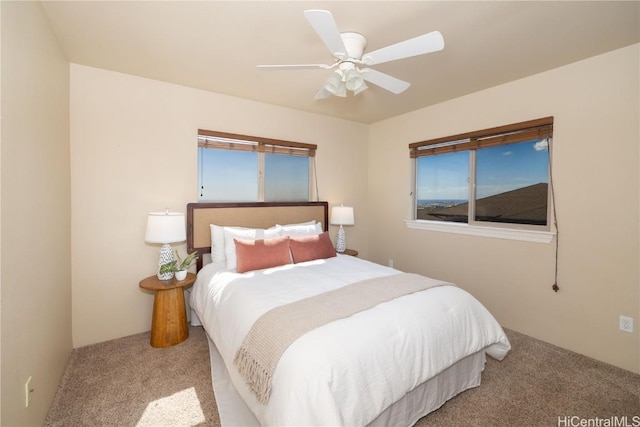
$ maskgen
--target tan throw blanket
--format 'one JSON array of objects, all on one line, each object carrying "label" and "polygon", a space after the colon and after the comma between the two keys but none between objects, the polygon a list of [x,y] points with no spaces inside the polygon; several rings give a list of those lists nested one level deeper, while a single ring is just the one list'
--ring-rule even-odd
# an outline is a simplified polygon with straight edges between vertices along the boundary
[{"label": "tan throw blanket", "polygon": [[311,297],[277,307],[263,314],[253,325],[235,356],[234,363],[250,388],[262,404],[266,404],[270,396],[272,375],[282,354],[295,340],[304,334],[327,323],[347,317],[398,297],[435,287],[449,284],[411,273],[402,273],[394,275],[375,278],[362,281]]}]

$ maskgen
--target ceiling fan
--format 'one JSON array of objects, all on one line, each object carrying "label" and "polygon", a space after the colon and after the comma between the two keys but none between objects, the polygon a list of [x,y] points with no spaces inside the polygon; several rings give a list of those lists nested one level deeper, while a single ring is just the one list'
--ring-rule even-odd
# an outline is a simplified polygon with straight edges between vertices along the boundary
[{"label": "ceiling fan", "polygon": [[346,32],[340,33],[331,13],[325,10],[305,10],[304,15],[332,55],[335,62],[330,64],[257,65],[262,69],[335,69],[320,90],[313,98],[318,99],[326,98],[332,95],[346,98],[348,89],[356,95],[367,89],[366,81],[396,94],[403,92],[409,87],[410,83],[367,67],[388,62],[442,50],[444,46],[444,41],[440,32],[435,31],[364,54],[367,42],[365,36],[354,32]]}]

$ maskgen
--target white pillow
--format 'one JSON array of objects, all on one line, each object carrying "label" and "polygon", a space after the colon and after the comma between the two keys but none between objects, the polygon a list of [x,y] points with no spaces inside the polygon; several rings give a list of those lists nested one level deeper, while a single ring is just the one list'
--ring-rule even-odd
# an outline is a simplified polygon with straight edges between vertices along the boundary
[{"label": "white pillow", "polygon": [[234,238],[245,240],[255,240],[268,239],[281,236],[281,227],[275,226],[268,229],[257,229],[238,227],[224,227],[224,249],[227,265],[227,269],[231,269],[235,270],[237,266],[237,259]]},{"label": "white pillow", "polygon": [[316,220],[310,220],[310,221],[299,223],[295,223],[283,225],[280,226],[284,227],[296,226],[311,225],[316,224]]},{"label": "white pillow", "polygon": [[283,236],[296,237],[313,236],[321,234],[323,232],[321,224],[314,221],[312,223],[292,224],[279,226],[282,230],[281,235]]},{"label": "white pillow", "polygon": [[210,261],[214,263],[219,262],[223,262],[226,260],[225,251],[225,240],[224,231],[223,227],[214,224],[210,224],[211,234],[211,258],[213,259]]}]

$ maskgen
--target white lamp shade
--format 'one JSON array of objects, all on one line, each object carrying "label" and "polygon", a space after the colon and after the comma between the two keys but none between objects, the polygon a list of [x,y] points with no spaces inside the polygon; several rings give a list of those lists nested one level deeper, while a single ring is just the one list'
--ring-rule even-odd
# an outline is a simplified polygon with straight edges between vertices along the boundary
[{"label": "white lamp shade", "polygon": [[352,207],[338,206],[340,207],[333,207],[331,210],[331,225],[354,225],[354,212]]},{"label": "white lamp shade", "polygon": [[146,228],[145,241],[151,243],[171,243],[185,241],[186,237],[185,218],[183,213],[173,212],[165,211],[167,212],[152,212],[148,214],[147,226]]}]

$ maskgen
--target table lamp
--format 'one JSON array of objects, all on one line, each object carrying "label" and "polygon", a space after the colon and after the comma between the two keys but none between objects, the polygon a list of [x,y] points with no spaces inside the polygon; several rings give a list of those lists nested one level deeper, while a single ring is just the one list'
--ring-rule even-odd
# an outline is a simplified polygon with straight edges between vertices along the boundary
[{"label": "table lamp", "polygon": [[345,232],[342,225],[354,225],[354,214],[353,207],[346,207],[342,205],[338,207],[333,207],[331,210],[331,218],[330,223],[333,225],[339,225],[336,244],[336,252],[343,253],[346,249],[346,241]]},{"label": "table lamp", "polygon": [[147,226],[146,228],[145,241],[149,243],[162,243],[159,256],[157,276],[159,280],[170,280],[173,276],[173,272],[169,272],[160,274],[160,267],[165,264],[173,261],[173,251],[169,243],[185,241],[186,239],[185,218],[183,213],[171,212],[168,209],[163,212],[152,212],[148,214]]}]

